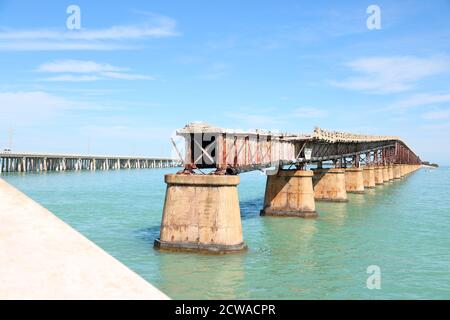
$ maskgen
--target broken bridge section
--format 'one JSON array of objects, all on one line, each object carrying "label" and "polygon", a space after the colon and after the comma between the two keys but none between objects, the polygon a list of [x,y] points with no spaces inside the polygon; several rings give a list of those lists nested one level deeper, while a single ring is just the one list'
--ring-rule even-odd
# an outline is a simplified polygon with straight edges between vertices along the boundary
[{"label": "broken bridge section", "polygon": [[303,168],[306,164],[316,164],[320,167],[322,162],[331,161],[335,167],[344,168],[348,166],[400,164],[420,164],[421,160],[401,138],[393,136],[385,136],[365,135],[323,130],[316,127],[313,132],[308,134],[299,134],[272,132],[258,129],[253,131],[246,131],[218,128],[205,123],[192,123],[177,131],[177,134],[185,139],[184,157],[178,152],[185,167],[185,173],[191,172],[196,169],[216,168],[218,174],[235,174],[275,166],[292,165]]},{"label": "broken bridge section", "polygon": [[236,252],[246,250],[242,231],[237,186],[240,181],[239,173],[271,167],[275,170],[265,170],[267,177],[264,205],[261,211],[261,216],[283,217],[314,218],[318,216],[315,207],[315,201],[348,202],[348,193],[364,194],[366,189],[393,182],[420,168],[421,160],[403,140],[398,137],[355,134],[323,130],[317,127],[311,134],[295,134],[274,132],[262,130],[246,131],[218,128],[202,122],[192,123],[177,131],[177,135],[184,137],[184,153],[173,143],[184,169],[175,174],[166,175],[167,190],[162,220],[160,238],[155,240],[155,247],[165,250],[177,250],[222,253]]}]

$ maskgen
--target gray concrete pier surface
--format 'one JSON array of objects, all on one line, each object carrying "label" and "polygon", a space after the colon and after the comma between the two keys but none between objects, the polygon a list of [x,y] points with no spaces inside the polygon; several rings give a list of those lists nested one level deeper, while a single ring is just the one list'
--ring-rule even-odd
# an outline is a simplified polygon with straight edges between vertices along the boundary
[{"label": "gray concrete pier surface", "polygon": [[120,156],[110,155],[90,155],[68,154],[35,153],[15,152],[0,152],[0,173],[5,172],[34,172],[57,171],[102,170],[137,169],[176,167],[182,165],[179,160],[169,158],[153,157]]},{"label": "gray concrete pier surface", "polygon": [[169,298],[164,294],[92,242],[83,236],[46,209],[1,179],[0,180],[0,299],[153,299],[164,300]]}]

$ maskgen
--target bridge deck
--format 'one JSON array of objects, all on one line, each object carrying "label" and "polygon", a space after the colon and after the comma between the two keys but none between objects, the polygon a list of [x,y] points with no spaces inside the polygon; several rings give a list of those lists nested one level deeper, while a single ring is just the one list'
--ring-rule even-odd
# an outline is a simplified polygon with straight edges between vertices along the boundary
[{"label": "bridge deck", "polygon": [[0,299],[168,299],[167,296],[65,223],[50,212],[4,181],[0,179],[0,272],[1,276]]},{"label": "bridge deck", "polygon": [[190,172],[194,169],[211,168],[217,168],[219,174],[227,169],[229,173],[256,170],[264,167],[290,164],[300,166],[310,163],[317,163],[325,161],[331,161],[337,166],[344,166],[349,160],[358,166],[360,161],[367,165],[374,164],[400,163],[419,164],[421,160],[401,138],[394,136],[366,135],[324,130],[317,127],[311,134],[295,134],[274,132],[261,130],[247,131],[218,128],[205,123],[192,123],[177,131],[177,134],[185,138],[185,154],[183,160],[186,172]]},{"label": "bridge deck", "polygon": [[144,157],[128,156],[106,155],[61,154],[41,153],[5,152],[0,152],[0,172],[30,172],[78,170],[101,170],[120,169],[143,168],[163,168],[180,166],[180,161],[175,159],[160,157]]}]

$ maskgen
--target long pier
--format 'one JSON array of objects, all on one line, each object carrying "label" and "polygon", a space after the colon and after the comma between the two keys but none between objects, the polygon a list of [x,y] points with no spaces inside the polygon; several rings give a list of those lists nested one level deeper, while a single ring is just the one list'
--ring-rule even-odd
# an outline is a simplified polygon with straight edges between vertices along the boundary
[{"label": "long pier", "polygon": [[[316,127],[310,134],[297,134],[279,133],[261,130],[246,131],[218,128],[205,123],[191,123],[176,132],[185,139],[183,163],[185,168],[176,174],[164,175],[167,186],[160,236],[155,242],[155,247],[167,250],[203,251],[221,253],[240,251],[247,249],[243,239],[237,187],[240,181],[239,174],[247,171],[262,170],[267,173],[267,180],[263,206],[261,212],[262,216],[312,218],[317,217],[315,201],[344,202],[349,201],[348,193],[364,194],[366,189],[400,180],[421,167],[421,159],[400,137],[357,134],[324,130]],[[177,148],[179,156],[183,153]]]},{"label": "long pier", "polygon": [[168,158],[146,157],[118,156],[63,154],[27,153],[4,152],[0,152],[0,173],[5,172],[37,172],[74,170],[72,171],[87,170],[108,170],[131,169],[161,168],[178,167],[182,163],[178,160]]},{"label": "long pier", "polygon": [[57,217],[52,213],[0,178],[0,299],[146,299],[169,299],[166,295],[145,280]]}]

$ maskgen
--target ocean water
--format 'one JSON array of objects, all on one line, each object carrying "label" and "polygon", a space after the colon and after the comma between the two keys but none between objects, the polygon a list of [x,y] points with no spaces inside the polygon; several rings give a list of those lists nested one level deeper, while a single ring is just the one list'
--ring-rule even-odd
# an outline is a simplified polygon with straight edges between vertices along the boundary
[{"label": "ocean water", "polygon": [[[312,220],[297,218],[259,217],[259,211],[262,206],[266,178],[258,172],[242,174],[239,192],[244,239],[250,249],[246,252],[221,256],[162,252],[153,249],[153,239],[158,238],[165,192],[163,175],[177,169],[158,169],[30,174],[9,174],[2,177],[40,203],[112,255],[174,299],[188,298],[193,299],[450,299],[450,168],[440,168],[435,170],[422,169],[401,180],[369,190],[363,195],[350,195],[350,203],[317,203],[319,218]],[[366,283],[370,275],[367,271],[368,266],[377,266],[381,273],[381,289],[368,289]]]}]

